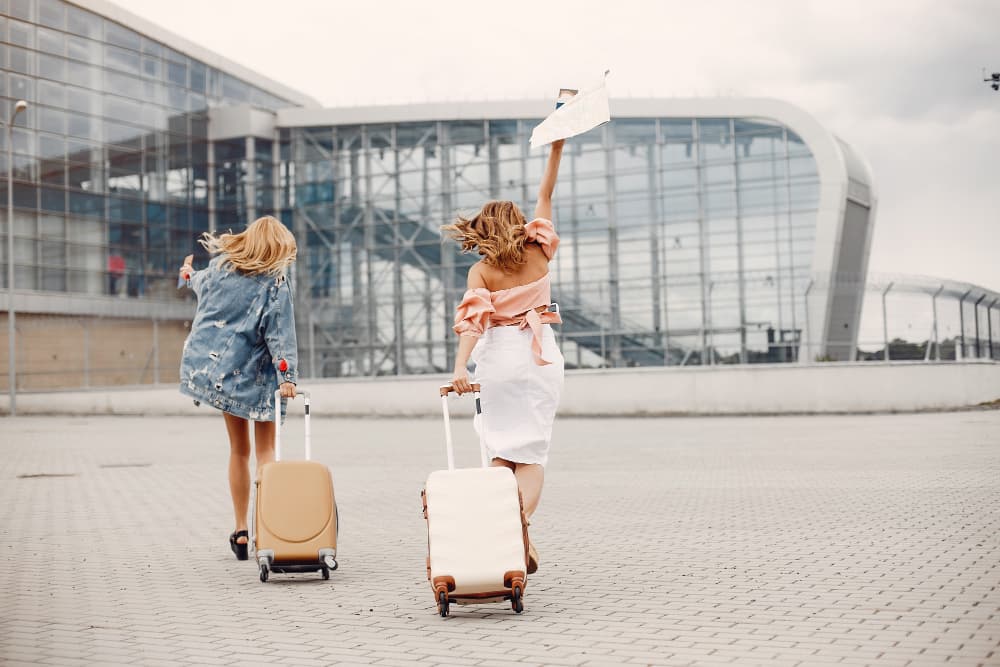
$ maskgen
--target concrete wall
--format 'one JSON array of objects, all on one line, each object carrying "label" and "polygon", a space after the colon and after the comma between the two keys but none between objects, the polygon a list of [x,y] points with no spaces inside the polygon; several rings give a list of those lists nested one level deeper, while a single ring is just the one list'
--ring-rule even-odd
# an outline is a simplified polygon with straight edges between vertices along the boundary
[{"label": "concrete wall", "polygon": [[[17,336],[16,341],[17,387],[19,391],[41,391],[93,386],[152,384],[158,375],[161,382],[178,378],[183,345],[188,333],[187,322],[171,320],[157,322],[154,336],[154,321],[145,319],[16,313]],[[7,313],[0,313],[0,356],[6,358],[8,351],[8,334]],[[0,375],[0,392],[7,393],[8,377],[6,367]]]},{"label": "concrete wall", "polygon": [[[800,365],[786,364],[682,368],[651,368],[568,372],[560,414],[628,416],[690,414],[721,415],[893,412],[958,409],[1000,399],[1000,363],[968,361],[941,363],[910,362]],[[383,378],[303,381],[302,387],[311,390],[315,416],[438,416],[440,407],[435,388],[448,378],[427,375]],[[197,408],[172,385],[153,387],[133,387],[87,392],[63,392],[18,394],[18,414],[170,414],[211,415],[215,411],[206,407]],[[7,411],[6,401],[0,398],[0,410]]]}]

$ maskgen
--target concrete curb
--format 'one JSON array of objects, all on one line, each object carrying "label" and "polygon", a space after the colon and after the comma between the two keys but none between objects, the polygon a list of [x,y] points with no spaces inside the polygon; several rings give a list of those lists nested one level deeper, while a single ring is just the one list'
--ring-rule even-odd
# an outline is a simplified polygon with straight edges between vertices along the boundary
[{"label": "concrete curb", "polygon": [[[1000,405],[1000,363],[981,361],[934,363],[908,362],[798,365],[788,364],[738,366],[611,369],[567,372],[560,416],[589,417],[746,416],[913,413],[911,412],[992,409]],[[436,388],[450,379],[446,374],[392,377],[303,380],[303,386],[310,389],[316,417],[437,417],[441,412]],[[210,407],[197,407],[173,385],[144,386],[23,394],[18,396],[18,415],[119,415],[190,416],[214,414]],[[0,413],[8,413],[6,403]]]}]

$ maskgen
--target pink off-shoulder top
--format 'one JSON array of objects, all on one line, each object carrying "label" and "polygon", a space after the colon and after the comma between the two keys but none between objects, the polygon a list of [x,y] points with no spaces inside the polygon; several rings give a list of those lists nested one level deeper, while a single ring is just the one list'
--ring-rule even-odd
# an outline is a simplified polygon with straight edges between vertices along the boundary
[{"label": "pink off-shoulder top", "polygon": [[[474,288],[466,291],[456,311],[454,331],[462,336],[480,337],[489,327],[516,325],[523,329],[530,328],[532,332],[532,350],[536,364],[545,365],[552,363],[542,358],[542,325],[562,323],[559,314],[555,312],[539,312],[535,309],[551,303],[551,277],[547,274],[530,283],[492,292],[486,288]],[[554,229],[552,222],[543,218],[536,218],[524,226],[527,240],[538,243],[546,257],[551,261],[559,244],[559,238]]]}]

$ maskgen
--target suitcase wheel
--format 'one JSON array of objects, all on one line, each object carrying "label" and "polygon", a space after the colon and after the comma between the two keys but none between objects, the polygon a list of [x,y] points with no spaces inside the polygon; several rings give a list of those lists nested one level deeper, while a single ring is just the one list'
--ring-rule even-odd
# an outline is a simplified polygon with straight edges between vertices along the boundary
[{"label": "suitcase wheel", "polygon": [[511,597],[511,605],[512,609],[515,613],[519,614],[523,611],[522,592],[520,585],[515,585],[512,590]]},{"label": "suitcase wheel", "polygon": [[325,580],[329,580],[330,576],[330,569],[326,567],[322,568],[322,578]]},{"label": "suitcase wheel", "polygon": [[441,617],[443,618],[449,616],[449,603],[447,595],[447,592],[442,590],[438,592],[438,609]]},{"label": "suitcase wheel", "polygon": [[338,563],[333,556],[328,555],[323,557],[323,563],[325,567],[332,571],[338,569]]},{"label": "suitcase wheel", "polygon": [[259,575],[261,583],[265,583],[268,581],[269,573],[269,565],[265,562],[261,562],[259,566]]}]

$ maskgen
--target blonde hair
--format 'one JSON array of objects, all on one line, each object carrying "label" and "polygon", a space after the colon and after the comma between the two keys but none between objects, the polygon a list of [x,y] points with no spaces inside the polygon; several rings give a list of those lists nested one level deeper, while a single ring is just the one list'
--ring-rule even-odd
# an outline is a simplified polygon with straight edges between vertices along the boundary
[{"label": "blonde hair", "polygon": [[475,250],[482,256],[485,263],[506,272],[526,263],[524,248],[526,243],[525,228],[526,220],[517,205],[509,201],[490,201],[485,204],[479,213],[469,219],[459,216],[457,222],[442,227],[443,232],[460,243],[462,251],[467,253]]},{"label": "blonde hair", "polygon": [[296,259],[297,247],[294,237],[284,224],[272,216],[263,216],[252,223],[242,232],[237,234],[227,233],[216,235],[206,232],[198,242],[211,254],[224,254],[226,263],[229,269],[252,275],[283,275]]}]

